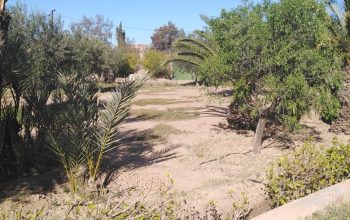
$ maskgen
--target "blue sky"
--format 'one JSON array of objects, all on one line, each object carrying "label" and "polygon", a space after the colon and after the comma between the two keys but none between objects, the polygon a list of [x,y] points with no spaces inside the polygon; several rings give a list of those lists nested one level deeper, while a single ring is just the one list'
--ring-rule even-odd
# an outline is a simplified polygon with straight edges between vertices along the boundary
[{"label": "blue sky", "polygon": [[[206,15],[210,17],[219,15],[222,8],[229,9],[233,8],[240,4],[241,0],[150,0],[63,0],[20,0],[27,5],[28,9],[43,11],[49,13],[51,9],[56,9],[56,13],[61,15],[66,25],[72,22],[77,21],[84,15],[90,17],[100,14],[112,21],[115,26],[122,21],[125,28],[127,37],[137,43],[152,43],[150,38],[154,29],[170,21],[174,22],[179,28],[183,28],[187,34],[195,29],[199,29],[205,25],[200,19],[201,14]],[[9,5],[14,4],[17,0],[8,0]]]}]

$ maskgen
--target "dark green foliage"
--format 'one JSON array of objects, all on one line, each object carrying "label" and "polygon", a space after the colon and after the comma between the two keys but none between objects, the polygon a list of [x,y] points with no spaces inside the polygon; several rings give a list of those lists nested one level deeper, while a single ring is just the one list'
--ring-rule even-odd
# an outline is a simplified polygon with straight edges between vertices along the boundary
[{"label": "dark green foliage", "polygon": [[340,104],[336,97],[336,93],[342,85],[344,75],[341,71],[342,61],[342,54],[338,51],[336,42],[332,41],[333,36],[329,30],[332,24],[331,20],[325,9],[325,5],[313,0],[284,0],[274,3],[266,2],[260,5],[256,5],[248,3],[230,11],[222,11],[221,16],[208,22],[209,27],[219,47],[219,55],[207,58],[200,67],[202,75],[206,75],[211,85],[229,86],[233,88],[233,101],[241,110],[250,109],[253,118],[264,117],[272,120],[277,119],[291,129],[297,128],[300,117],[312,108],[317,108],[325,119],[332,120],[338,116]]},{"label": "dark green foliage", "polygon": [[163,52],[157,50],[151,49],[147,51],[146,52],[143,59],[143,64],[144,68],[148,71],[151,77],[157,78],[162,77],[166,78],[170,78],[170,72],[164,64],[167,58],[167,53]]},{"label": "dark green foliage", "polygon": [[[7,10],[11,16],[11,20],[6,43],[0,54],[1,69],[0,82],[1,101],[0,156],[2,149],[8,153],[3,154],[1,161],[10,161],[12,168],[4,168],[8,174],[28,173],[32,170],[39,169],[39,171],[49,169],[55,164],[50,157],[51,152],[48,148],[48,131],[55,132],[73,127],[77,128],[82,125],[74,120],[83,121],[88,124],[95,119],[96,112],[86,112],[84,107],[87,101],[96,103],[90,95],[97,92],[97,88],[92,88],[102,75],[114,75],[122,70],[125,75],[136,70],[137,60],[132,52],[128,51],[124,59],[124,52],[118,52],[107,42],[110,37],[110,22],[99,16],[94,19],[83,18],[82,22],[73,25],[70,31],[63,29],[63,23],[58,15],[52,20],[46,13],[38,12],[29,12],[24,4],[18,3]],[[74,118],[64,119],[64,115],[79,115],[80,113],[85,114],[83,118]],[[61,72],[66,74],[67,83],[71,86],[63,86]],[[83,81],[81,85],[72,84],[71,78],[78,78]],[[80,133],[71,133],[66,136],[79,137]],[[65,99],[76,101],[74,103],[61,101]],[[83,92],[87,92],[88,96]]]},{"label": "dark green foliage", "polygon": [[24,47],[19,39],[8,38],[5,45],[1,48],[0,57],[1,62],[0,69],[0,139],[0,177],[16,174],[24,168],[24,165],[28,158],[24,158],[24,154],[28,149],[22,147],[24,141],[19,134],[23,120],[23,111],[21,105],[21,96],[28,87],[29,85],[29,77],[28,72],[29,68],[28,63],[28,55],[25,47]]},{"label": "dark green foliage", "polygon": [[268,169],[267,177],[266,191],[273,203],[273,206],[277,206],[282,205],[290,201],[300,198],[324,188],[346,180],[350,177],[350,145],[348,144],[334,143],[330,148],[319,148],[316,146],[308,143],[288,156],[285,156],[281,158]]}]

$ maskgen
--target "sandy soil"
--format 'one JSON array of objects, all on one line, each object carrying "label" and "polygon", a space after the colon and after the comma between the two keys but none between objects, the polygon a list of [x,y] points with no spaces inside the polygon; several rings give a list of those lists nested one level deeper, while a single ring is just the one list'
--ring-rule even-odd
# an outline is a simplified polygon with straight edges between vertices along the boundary
[{"label": "sandy soil", "polygon": [[[196,119],[172,121],[147,120],[141,121],[129,121],[122,127],[122,132],[131,135],[141,135],[147,130],[151,129],[158,124],[168,124],[184,132],[172,135],[164,142],[145,147],[142,142],[131,143],[124,142],[126,147],[145,149],[138,152],[141,162],[133,161],[129,163],[123,164],[125,168],[116,181],[131,184],[138,182],[146,182],[152,180],[165,180],[169,174],[174,180],[174,187],[181,192],[197,207],[202,208],[210,201],[214,201],[222,212],[230,211],[233,199],[228,196],[232,190],[238,194],[242,192],[246,192],[253,207],[266,206],[266,196],[264,192],[265,171],[270,162],[282,155],[290,152],[289,146],[295,147],[301,144],[303,140],[313,137],[321,143],[329,144],[336,135],[328,132],[329,126],[319,121],[315,115],[306,116],[303,120],[303,124],[308,127],[307,131],[301,131],[301,137],[295,137],[296,142],[285,144],[289,139],[282,134],[280,138],[271,138],[264,141],[263,145],[264,149],[260,155],[255,155],[250,151],[253,132],[243,135],[224,128],[227,123],[225,118],[229,99],[220,97],[208,98],[199,87],[172,87],[161,90],[141,90],[136,99],[169,99],[179,102],[168,105],[159,105],[133,106],[133,109],[148,109],[165,110],[171,108],[201,107],[200,116]],[[350,137],[338,136],[342,140],[346,140]]]}]

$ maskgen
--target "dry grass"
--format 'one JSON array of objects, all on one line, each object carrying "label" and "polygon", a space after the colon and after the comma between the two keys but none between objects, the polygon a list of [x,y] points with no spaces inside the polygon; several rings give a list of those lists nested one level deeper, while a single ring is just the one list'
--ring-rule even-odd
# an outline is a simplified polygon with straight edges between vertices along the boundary
[{"label": "dry grass", "polygon": [[173,109],[168,109],[163,111],[161,110],[141,109],[137,109],[131,110],[130,115],[134,117],[139,120],[157,120],[170,121],[185,120],[197,118],[201,115],[198,111],[187,111],[182,108],[175,108]]},{"label": "dry grass", "polygon": [[309,220],[346,220],[350,219],[350,204],[348,203],[343,203],[345,204],[341,204],[333,205],[329,207],[322,211],[316,213],[311,217],[305,219]]},{"label": "dry grass", "polygon": [[182,132],[182,131],[170,125],[164,124],[157,124],[151,129],[149,131],[146,138],[149,141],[164,141],[171,135],[177,134],[181,134]]},{"label": "dry grass", "polygon": [[142,99],[136,100],[132,103],[135,105],[141,106],[152,105],[165,105],[181,103],[187,103],[192,101],[175,100],[166,99],[158,98],[151,98],[149,99]]},{"label": "dry grass", "polygon": [[207,141],[203,141],[203,142],[198,143],[194,145],[188,145],[187,147],[191,152],[192,154],[201,159],[205,159],[206,158],[210,155],[210,151],[209,144]]}]

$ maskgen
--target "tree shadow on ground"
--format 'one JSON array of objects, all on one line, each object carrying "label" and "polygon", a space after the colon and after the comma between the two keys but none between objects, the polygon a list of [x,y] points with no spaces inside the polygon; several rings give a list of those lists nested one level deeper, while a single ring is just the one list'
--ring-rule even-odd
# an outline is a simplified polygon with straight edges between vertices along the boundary
[{"label": "tree shadow on ground", "polygon": [[8,180],[9,181],[0,182],[0,203],[10,197],[13,201],[20,201],[26,197],[26,195],[35,194],[46,194],[54,191],[56,186],[65,182],[66,182],[66,178],[63,169],[57,168],[49,172],[41,173],[43,174],[27,177],[19,177]]},{"label": "tree shadow on ground", "polygon": [[108,185],[117,178],[119,172],[122,168],[125,169],[130,170],[142,167],[172,159],[177,157],[176,153],[172,151],[180,146],[176,145],[171,145],[165,146],[160,149],[154,149],[155,144],[163,144],[164,142],[161,138],[153,134],[152,129],[149,129],[141,131],[135,129],[131,129],[120,133],[120,137],[124,137],[115,145],[119,146],[108,152],[106,155],[102,169],[105,176],[103,183],[104,187]]},{"label": "tree shadow on ground", "polygon": [[[102,185],[106,186],[116,179],[121,168],[130,169],[135,169],[139,167],[146,166],[171,159],[176,158],[176,153],[171,151],[180,146],[174,145],[166,146],[161,149],[157,150],[154,149],[155,142],[162,143],[158,136],[152,134],[151,129],[140,131],[132,129],[120,133],[120,137],[124,137],[116,144],[117,147],[107,153],[101,168],[101,177],[104,176]],[[68,181],[62,168],[56,168],[51,171],[28,177],[18,177],[6,181],[0,182],[0,202],[2,202],[9,198],[14,201],[19,201],[24,202],[24,198],[28,195],[35,194],[46,194],[55,191],[55,187]]]},{"label": "tree shadow on ground", "polygon": [[321,136],[321,132],[317,131],[316,128],[306,125],[302,124],[300,129],[295,131],[296,132],[290,132],[282,127],[281,125],[277,126],[273,126],[273,128],[268,129],[263,138],[263,141],[270,139],[272,140],[272,143],[267,146],[266,148],[272,147],[275,148],[279,148],[283,150],[292,149],[294,149],[297,145],[297,144],[302,142],[311,141],[322,142],[323,140]]},{"label": "tree shadow on ground", "polygon": [[233,90],[231,89],[220,89],[222,90],[210,91],[209,94],[213,96],[226,97],[232,96],[233,92]]},{"label": "tree shadow on ground", "polygon": [[[289,133],[284,130],[280,128],[275,130],[269,131],[264,135],[263,140],[271,139],[271,143],[267,144],[267,145],[263,143],[262,151],[269,148],[278,148],[282,150],[294,149],[297,142],[303,142],[308,141],[311,137],[315,141],[320,142],[323,140],[320,135],[322,134],[314,128],[306,125],[302,125],[302,129],[297,132],[293,133]],[[253,153],[253,149],[242,152],[232,152],[218,157],[207,161],[202,162],[198,165],[202,165],[220,160],[232,155],[240,155],[244,156]]]},{"label": "tree shadow on ground", "polygon": [[224,117],[226,118],[228,114],[228,108],[226,107],[222,107],[216,106],[210,105],[212,106],[208,106],[204,111],[201,111],[201,115],[205,117]]}]

